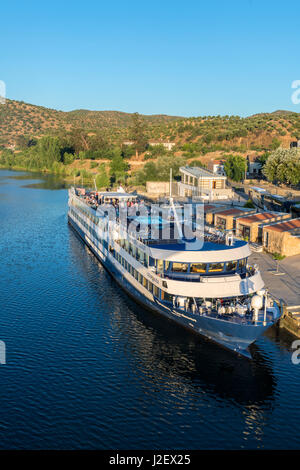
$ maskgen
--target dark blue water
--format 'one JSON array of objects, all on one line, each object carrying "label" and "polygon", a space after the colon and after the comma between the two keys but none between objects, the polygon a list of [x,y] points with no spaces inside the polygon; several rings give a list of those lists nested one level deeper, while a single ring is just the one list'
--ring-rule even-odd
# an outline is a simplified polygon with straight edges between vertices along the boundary
[{"label": "dark blue water", "polygon": [[153,448],[208,449],[298,448],[300,424],[300,365],[292,365],[290,347],[293,337],[279,335],[275,329],[259,339],[253,349],[255,358],[252,363],[235,356],[138,307],[122,293],[106,271],[67,225],[67,190],[60,189],[60,183],[48,177],[42,185],[31,175],[0,170],[0,212],[1,230],[0,299],[1,303],[0,340],[5,341],[7,350],[7,365],[0,365],[0,449],[149,449]]}]

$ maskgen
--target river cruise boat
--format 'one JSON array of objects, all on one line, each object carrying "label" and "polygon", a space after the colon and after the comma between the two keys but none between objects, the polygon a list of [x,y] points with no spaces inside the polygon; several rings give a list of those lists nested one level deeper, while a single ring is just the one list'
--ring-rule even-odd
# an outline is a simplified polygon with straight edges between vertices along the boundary
[{"label": "river cruise boat", "polygon": [[[171,207],[166,218],[156,215],[152,217],[151,223],[141,224],[141,216],[130,214],[138,203],[137,196],[123,191],[109,192],[87,191],[81,188],[70,188],[69,193],[68,222],[127,294],[144,307],[160,314],[192,331],[244,356],[251,358],[251,354],[248,348],[261,334],[278,320],[281,314],[279,304],[267,293],[258,266],[249,266],[248,259],[251,252],[247,242],[208,228],[204,229],[202,242],[197,238],[193,241],[186,240],[178,227],[183,222],[177,217],[174,203]],[[170,225],[170,237],[161,236],[165,222]],[[120,208],[128,207],[127,219],[123,220],[120,213]],[[158,234],[155,238],[148,235],[155,228]]]}]

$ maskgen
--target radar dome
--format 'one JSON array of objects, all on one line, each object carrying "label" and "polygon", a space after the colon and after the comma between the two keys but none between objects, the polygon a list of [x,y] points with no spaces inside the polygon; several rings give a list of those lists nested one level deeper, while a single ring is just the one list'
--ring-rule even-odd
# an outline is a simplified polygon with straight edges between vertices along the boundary
[{"label": "radar dome", "polygon": [[251,305],[253,309],[260,310],[262,308],[263,304],[263,301],[261,296],[256,295],[252,298],[251,303]]}]

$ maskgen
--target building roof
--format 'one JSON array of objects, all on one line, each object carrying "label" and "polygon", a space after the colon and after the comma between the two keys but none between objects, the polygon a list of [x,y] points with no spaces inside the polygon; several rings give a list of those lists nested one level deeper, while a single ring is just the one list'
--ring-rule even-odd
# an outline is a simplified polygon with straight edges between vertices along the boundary
[{"label": "building roof", "polygon": [[235,216],[241,214],[245,214],[245,212],[249,212],[248,211],[244,209],[230,208],[232,209],[222,210],[219,212],[215,213],[215,215],[226,216]]},{"label": "building roof", "polygon": [[280,213],[264,212],[262,213],[258,213],[254,214],[244,217],[240,217],[238,220],[238,222],[254,223],[258,223],[262,222],[266,220],[272,219],[281,215],[283,215]]},{"label": "building roof", "polygon": [[152,144],[169,144],[174,145],[177,143],[173,142],[167,141],[159,139],[150,139],[149,142],[150,146]]},{"label": "building roof", "polygon": [[214,173],[206,169],[204,169],[200,167],[191,167],[185,166],[187,167],[180,167],[180,171],[182,171],[191,175],[197,178],[210,178],[217,179],[215,178],[224,179],[227,177],[225,176],[217,175]]},{"label": "building roof", "polygon": [[136,196],[138,195],[134,194],[123,192],[97,192],[97,193],[105,198],[109,198],[124,199],[130,199],[138,197]]},{"label": "building roof", "polygon": [[204,212],[210,212],[221,211],[226,209],[226,207],[224,204],[223,206],[217,205],[208,204],[204,204]]},{"label": "building roof", "polygon": [[271,225],[266,227],[266,229],[275,231],[280,232],[287,232],[300,228],[300,219],[298,218],[296,219],[294,219],[283,222],[278,222],[277,224]]},{"label": "building roof", "polygon": [[262,188],[253,186],[249,188],[253,190],[254,190],[260,193],[267,193],[267,190],[264,188]]}]

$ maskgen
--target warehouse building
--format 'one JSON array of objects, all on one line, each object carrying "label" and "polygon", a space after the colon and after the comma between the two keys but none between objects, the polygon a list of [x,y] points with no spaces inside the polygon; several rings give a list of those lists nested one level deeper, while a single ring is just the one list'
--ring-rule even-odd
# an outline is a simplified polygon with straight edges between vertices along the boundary
[{"label": "warehouse building", "polygon": [[214,224],[217,228],[225,230],[235,230],[236,226],[236,219],[244,215],[250,215],[256,213],[256,209],[249,209],[229,208],[231,209],[223,210],[214,213]]},{"label": "warehouse building", "polygon": [[300,254],[300,218],[292,219],[286,221],[264,226],[263,229],[263,245],[265,250],[271,253],[277,253],[284,256],[291,256],[295,255]]},{"label": "warehouse building", "polygon": [[240,217],[236,219],[236,236],[246,239],[250,242],[255,243],[262,243],[263,237],[263,227],[270,224],[274,222],[278,222],[290,219],[290,214],[285,213],[273,212],[261,212],[263,213],[258,213],[247,216]]}]

